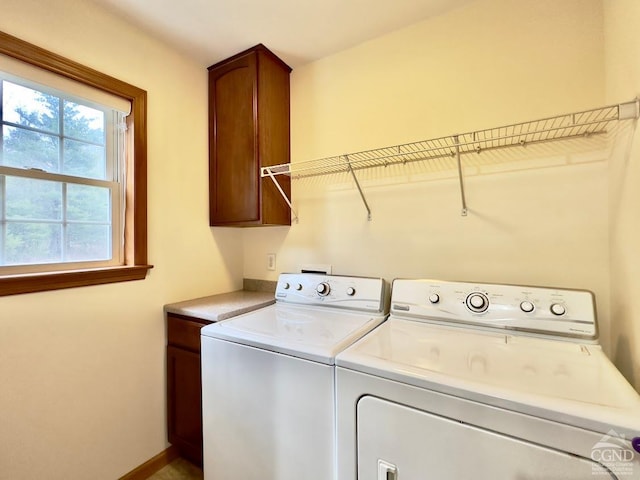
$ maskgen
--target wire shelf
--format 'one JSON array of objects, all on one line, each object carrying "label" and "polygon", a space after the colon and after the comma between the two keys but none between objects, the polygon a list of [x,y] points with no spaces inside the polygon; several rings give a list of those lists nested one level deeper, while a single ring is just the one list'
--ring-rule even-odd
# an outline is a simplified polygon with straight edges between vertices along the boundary
[{"label": "wire shelf", "polygon": [[315,160],[264,167],[262,176],[267,176],[269,171],[275,175],[288,174],[295,179],[336,173],[347,172],[351,169],[358,170],[456,156],[458,146],[462,155],[503,148],[605,134],[614,122],[625,119],[638,118],[638,101],[634,101],[628,103],[610,106],[537,120],[410,143],[324,158]]},{"label": "wire shelf", "polygon": [[579,112],[564,114],[542,119],[464,133],[399,145],[334,156],[315,160],[282,164],[273,166],[261,167],[262,177],[270,177],[276,182],[275,175],[289,175],[294,179],[348,172],[352,174],[360,192],[370,217],[370,213],[354,171],[366,169],[453,157],[458,159],[458,163],[463,201],[463,215],[466,214],[460,157],[468,154],[520,146],[602,135],[608,133],[616,121],[638,119],[640,101],[636,99],[629,102]]}]

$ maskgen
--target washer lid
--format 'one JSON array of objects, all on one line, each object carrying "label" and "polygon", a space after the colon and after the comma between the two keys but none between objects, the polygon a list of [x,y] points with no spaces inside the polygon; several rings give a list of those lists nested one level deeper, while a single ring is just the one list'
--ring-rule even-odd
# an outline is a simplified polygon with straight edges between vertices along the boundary
[{"label": "washer lid", "polygon": [[392,380],[545,418],[601,431],[605,428],[635,429],[636,435],[640,430],[640,397],[603,353],[600,346],[522,336],[517,336],[423,323],[391,317],[388,321],[343,352],[336,359],[336,365]]},{"label": "washer lid", "polygon": [[216,338],[331,365],[335,364],[335,356],[385,319],[385,315],[321,308],[276,304],[224,321],[208,325],[201,329],[201,335]]}]

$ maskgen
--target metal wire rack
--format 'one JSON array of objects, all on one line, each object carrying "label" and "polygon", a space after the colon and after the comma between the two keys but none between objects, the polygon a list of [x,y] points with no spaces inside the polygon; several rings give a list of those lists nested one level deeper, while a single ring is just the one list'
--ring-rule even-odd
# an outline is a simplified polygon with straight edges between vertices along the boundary
[{"label": "metal wire rack", "polygon": [[371,220],[371,211],[355,173],[358,170],[423,161],[430,161],[446,157],[453,157],[457,159],[458,172],[462,203],[462,215],[468,214],[465,198],[461,156],[486,151],[607,134],[615,122],[623,120],[637,119],[639,115],[640,100],[636,99],[629,102],[578,112],[559,115],[542,119],[415,142],[312,160],[262,167],[261,175],[272,179],[291,208],[296,220],[297,216],[290,202],[278,184],[276,175],[289,175],[294,179],[348,172],[352,175],[368,214],[368,219]]}]

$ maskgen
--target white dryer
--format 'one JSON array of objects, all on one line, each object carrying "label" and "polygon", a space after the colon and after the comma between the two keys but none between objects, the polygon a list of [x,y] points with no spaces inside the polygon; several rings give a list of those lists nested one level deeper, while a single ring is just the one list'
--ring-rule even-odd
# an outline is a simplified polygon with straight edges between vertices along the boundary
[{"label": "white dryer", "polygon": [[393,282],[390,319],[337,356],[338,479],[343,480],[462,480],[531,480],[640,479],[640,397],[603,353],[597,341],[594,301],[591,292],[530,287],[448,282],[432,280],[397,280]]},{"label": "white dryer", "polygon": [[201,332],[204,477],[209,480],[331,480],[335,478],[336,421],[335,414],[335,355],[385,320],[388,309],[388,287],[382,279],[310,274],[281,274],[275,291],[276,304],[218,323],[204,327]]}]

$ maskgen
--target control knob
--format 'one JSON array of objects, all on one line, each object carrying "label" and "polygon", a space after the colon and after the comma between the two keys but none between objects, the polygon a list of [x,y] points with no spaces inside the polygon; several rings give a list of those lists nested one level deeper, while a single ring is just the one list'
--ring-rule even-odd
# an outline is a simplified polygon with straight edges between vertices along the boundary
[{"label": "control knob", "polygon": [[429,298],[430,303],[435,304],[439,303],[440,299],[440,296],[436,293],[434,293],[430,295]]},{"label": "control knob", "polygon": [[534,305],[532,302],[526,301],[522,301],[520,304],[520,308],[523,312],[528,313],[532,312],[534,309]]},{"label": "control knob", "polygon": [[564,305],[557,303],[551,305],[550,309],[551,313],[557,316],[561,316],[565,314],[566,313],[566,309]]},{"label": "control knob", "polygon": [[483,312],[487,310],[489,305],[489,301],[487,297],[483,293],[475,292],[470,294],[469,294],[466,300],[466,304],[469,309],[474,312],[479,313]]},{"label": "control knob", "polygon": [[356,291],[354,287],[348,287],[346,292],[348,296],[352,296],[355,295]]},{"label": "control knob", "polygon": [[327,282],[323,282],[319,284],[318,284],[316,288],[317,293],[321,296],[326,296],[330,293],[331,289],[329,284]]},{"label": "control knob", "polygon": [[302,286],[299,282],[296,286],[296,290],[298,291],[302,290],[303,287]]},{"label": "control knob", "polygon": [[287,282],[286,282],[283,284],[283,288],[286,290],[290,288],[290,284]]}]

